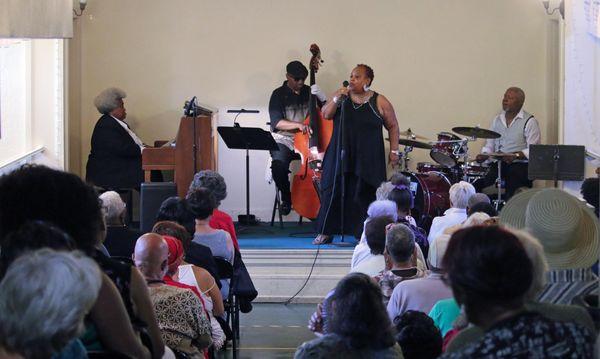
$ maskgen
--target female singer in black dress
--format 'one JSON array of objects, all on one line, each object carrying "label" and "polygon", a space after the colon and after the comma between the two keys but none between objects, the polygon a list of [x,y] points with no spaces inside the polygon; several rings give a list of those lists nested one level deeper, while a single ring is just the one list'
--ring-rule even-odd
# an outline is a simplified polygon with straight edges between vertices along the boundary
[{"label": "female singer in black dress", "polygon": [[[334,129],[331,141],[324,156],[320,198],[321,204],[316,224],[319,235],[312,243],[317,244],[331,243],[334,234],[350,234],[357,238],[361,235],[363,223],[367,216],[368,205],[375,199],[376,188],[386,179],[386,162],[382,126],[388,131],[390,142],[389,162],[394,166],[398,165],[399,157],[398,147],[399,133],[398,124],[393,107],[386,97],[370,89],[374,76],[373,70],[367,65],[359,64],[351,72],[348,86],[340,88],[333,94],[333,98],[322,107],[323,117],[334,119]],[[345,176],[344,214],[343,227],[341,218],[342,168]]]}]

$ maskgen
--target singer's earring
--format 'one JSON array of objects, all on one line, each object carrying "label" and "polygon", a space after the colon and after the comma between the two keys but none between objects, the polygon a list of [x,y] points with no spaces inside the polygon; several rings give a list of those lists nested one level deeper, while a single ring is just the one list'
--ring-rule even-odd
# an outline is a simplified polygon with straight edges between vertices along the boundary
[{"label": "singer's earring", "polygon": [[369,86],[365,84],[364,86],[363,84],[363,88],[365,92],[370,90],[370,86]]}]

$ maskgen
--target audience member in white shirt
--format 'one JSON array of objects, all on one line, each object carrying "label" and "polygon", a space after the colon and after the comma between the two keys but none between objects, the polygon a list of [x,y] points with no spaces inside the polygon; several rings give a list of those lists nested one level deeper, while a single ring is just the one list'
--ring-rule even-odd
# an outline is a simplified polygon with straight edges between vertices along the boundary
[{"label": "audience member in white shirt", "polygon": [[449,192],[451,208],[445,211],[444,216],[435,217],[432,222],[428,237],[429,244],[438,236],[443,233],[444,230],[449,227],[463,222],[467,217],[466,208],[470,197],[476,193],[475,188],[469,182],[461,181],[451,186]]}]

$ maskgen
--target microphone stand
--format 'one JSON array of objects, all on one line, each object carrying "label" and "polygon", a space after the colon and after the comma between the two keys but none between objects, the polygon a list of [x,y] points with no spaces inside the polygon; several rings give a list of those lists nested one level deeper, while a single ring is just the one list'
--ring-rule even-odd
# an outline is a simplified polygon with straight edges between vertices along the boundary
[{"label": "microphone stand", "polygon": [[345,128],[345,103],[348,98],[347,96],[342,103],[341,107],[340,120],[341,145],[340,154],[341,178],[341,197],[340,201],[341,207],[340,215],[341,235],[341,242],[344,242],[344,234],[345,230],[344,226],[345,222],[345,194],[346,190],[345,171],[344,162],[345,164],[345,151],[346,147]]}]

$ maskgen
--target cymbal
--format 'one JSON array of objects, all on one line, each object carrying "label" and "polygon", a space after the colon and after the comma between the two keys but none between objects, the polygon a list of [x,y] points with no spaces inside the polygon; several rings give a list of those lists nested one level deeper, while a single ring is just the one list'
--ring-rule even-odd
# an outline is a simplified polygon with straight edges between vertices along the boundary
[{"label": "cymbal", "polygon": [[427,149],[431,149],[434,147],[433,146],[427,143],[422,142],[408,139],[399,139],[399,144],[402,145],[407,146],[411,146],[417,148]]},{"label": "cymbal", "polygon": [[410,130],[409,128],[408,130],[399,132],[400,136],[404,136],[408,138],[409,139],[417,139],[429,141],[429,138],[419,135],[418,135]]},{"label": "cymbal", "polygon": [[502,136],[497,132],[477,127],[455,127],[451,129],[456,133],[466,136],[479,138],[490,139],[494,139]]}]

